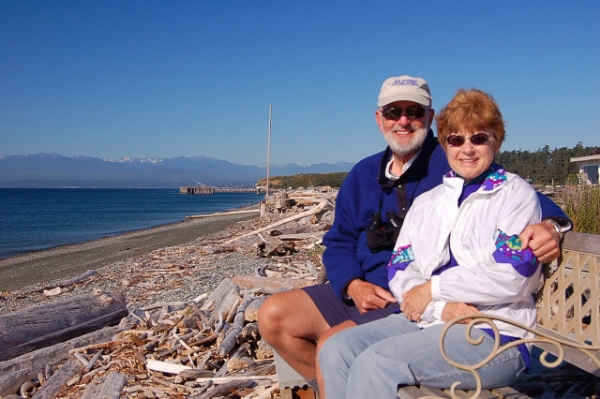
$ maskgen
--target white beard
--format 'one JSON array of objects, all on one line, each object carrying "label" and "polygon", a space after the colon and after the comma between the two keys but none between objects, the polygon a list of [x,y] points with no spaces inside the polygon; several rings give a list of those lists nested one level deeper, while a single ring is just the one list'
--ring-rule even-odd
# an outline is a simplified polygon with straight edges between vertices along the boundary
[{"label": "white beard", "polygon": [[384,138],[395,155],[402,156],[414,153],[421,148],[427,135],[428,129],[426,128],[417,129],[410,133],[411,139],[408,143],[404,140],[398,141],[399,135],[395,132],[404,130],[397,127],[383,133]]}]

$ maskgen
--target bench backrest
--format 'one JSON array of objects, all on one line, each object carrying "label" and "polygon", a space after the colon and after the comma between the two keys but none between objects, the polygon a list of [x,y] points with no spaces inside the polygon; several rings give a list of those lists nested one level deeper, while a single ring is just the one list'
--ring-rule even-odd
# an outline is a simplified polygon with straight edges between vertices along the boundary
[{"label": "bench backrest", "polygon": [[[577,345],[590,345],[598,347],[600,343],[600,235],[570,232],[565,235],[562,245],[562,254],[558,261],[544,267],[544,274],[545,282],[543,288],[538,294],[538,324],[537,329],[559,339],[565,339],[576,346],[565,346],[564,360],[600,377],[600,361],[596,362],[584,351],[578,349]],[[555,345],[543,343],[536,345],[558,357],[559,353]],[[600,360],[600,353],[596,350],[592,355]]]}]

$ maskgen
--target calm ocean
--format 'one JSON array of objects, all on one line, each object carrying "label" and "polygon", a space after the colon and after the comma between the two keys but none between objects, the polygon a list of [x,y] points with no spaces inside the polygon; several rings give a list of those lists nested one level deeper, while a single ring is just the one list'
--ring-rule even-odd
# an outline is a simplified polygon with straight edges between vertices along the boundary
[{"label": "calm ocean", "polygon": [[176,222],[183,220],[189,215],[215,213],[255,204],[263,200],[265,196],[252,193],[218,193],[211,195],[180,195],[177,189],[0,189],[0,259],[32,251],[46,249],[67,244],[79,243],[99,238]]}]

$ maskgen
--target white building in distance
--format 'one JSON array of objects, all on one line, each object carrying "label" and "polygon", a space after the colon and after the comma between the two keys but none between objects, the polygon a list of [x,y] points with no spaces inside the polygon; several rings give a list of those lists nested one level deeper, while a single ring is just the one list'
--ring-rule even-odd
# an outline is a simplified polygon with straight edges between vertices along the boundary
[{"label": "white building in distance", "polygon": [[579,179],[581,184],[592,185],[599,185],[600,165],[600,154],[592,155],[581,157],[570,158],[570,162],[577,162],[579,169]]}]

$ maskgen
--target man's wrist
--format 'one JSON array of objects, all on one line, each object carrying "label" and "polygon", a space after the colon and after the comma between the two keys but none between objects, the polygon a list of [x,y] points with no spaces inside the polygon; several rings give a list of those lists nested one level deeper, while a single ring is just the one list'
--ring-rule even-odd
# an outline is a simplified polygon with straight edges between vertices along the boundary
[{"label": "man's wrist", "polygon": [[360,279],[353,279],[355,280],[351,280],[342,291],[342,299],[345,301],[352,301],[352,297],[349,295],[348,290],[349,289],[351,284]]},{"label": "man's wrist", "polygon": [[557,231],[558,232],[563,233],[563,234],[571,230],[573,226],[571,221],[569,219],[563,218],[548,218],[543,220],[543,221],[547,221],[553,224],[553,225]]},{"label": "man's wrist", "polygon": [[552,219],[544,219],[543,222],[545,222],[551,225],[554,229],[558,235],[561,240],[563,239],[564,233],[570,229],[570,226],[564,227],[559,224],[559,223]]}]

